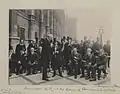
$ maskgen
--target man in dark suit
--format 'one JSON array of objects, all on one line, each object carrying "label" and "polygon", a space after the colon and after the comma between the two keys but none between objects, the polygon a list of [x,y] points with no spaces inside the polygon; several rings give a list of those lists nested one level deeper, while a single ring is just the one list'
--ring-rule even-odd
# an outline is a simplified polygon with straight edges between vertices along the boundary
[{"label": "man in dark suit", "polygon": [[23,49],[20,49],[20,53],[18,57],[17,58],[16,66],[17,70],[16,71],[16,75],[18,75],[22,73],[23,69],[25,69],[25,65],[26,61],[25,54]]},{"label": "man in dark suit", "polygon": [[111,55],[110,48],[110,41],[108,40],[106,44],[105,44],[103,48],[108,57],[108,69],[110,66],[110,53]]},{"label": "man in dark suit", "polygon": [[64,57],[66,62],[65,66],[67,70],[68,74],[68,75],[72,75],[70,67],[71,68],[70,66],[69,68],[69,65],[71,60],[71,56],[72,44],[71,46],[72,39],[70,38],[69,37],[68,42],[65,43],[64,53]]},{"label": "man in dark suit", "polygon": [[10,44],[9,46],[9,76],[12,76],[12,73],[15,73],[15,65],[17,61],[16,60],[16,56],[13,50],[13,48]]},{"label": "man in dark suit", "polygon": [[56,70],[60,71],[59,72],[59,76],[64,77],[62,76],[61,65],[61,56],[60,49],[61,51],[59,43],[57,41],[53,44],[55,45],[52,47],[53,56],[52,54],[52,66],[54,73],[53,72],[53,77],[56,76]]},{"label": "man in dark suit", "polygon": [[99,61],[97,63],[97,68],[98,76],[98,80],[100,80],[101,74],[102,71],[104,74],[104,79],[107,75],[106,68],[107,58],[102,48],[99,53]]},{"label": "man in dark suit", "polygon": [[21,50],[26,51],[26,47],[23,40],[20,40],[20,42],[16,47],[16,48],[15,52],[18,57],[20,54],[20,52]]},{"label": "man in dark suit", "polygon": [[48,81],[48,80],[47,77],[48,79],[47,73],[47,69],[49,65],[50,57],[50,47],[49,36],[48,36],[44,39],[42,47],[41,60],[42,58],[43,71],[42,79]]},{"label": "man in dark suit", "polygon": [[[19,58],[21,55],[21,51],[25,51],[24,52],[26,51],[26,47],[23,40],[20,40],[20,41],[19,45],[18,43],[15,50],[16,58],[18,61],[19,59]],[[19,69],[21,65],[21,63],[19,62],[17,62],[16,67],[17,73],[15,74],[19,74],[19,70],[21,69]]]},{"label": "man in dark suit", "polygon": [[[36,55],[35,50],[36,49],[32,48],[31,49],[30,55],[29,53],[27,60],[28,58],[27,62],[28,60],[28,75],[31,74],[36,74],[36,72],[38,60],[37,53]],[[32,71],[31,72],[31,70],[32,70]]]},{"label": "man in dark suit", "polygon": [[35,50],[35,46],[32,40],[31,39],[27,48],[27,54],[29,55],[31,51],[30,52],[31,48],[34,48]]},{"label": "man in dark suit", "polygon": [[92,47],[92,49],[94,53],[99,52],[100,49],[102,49],[102,45],[100,43],[100,39],[101,38],[97,37],[97,40]]}]

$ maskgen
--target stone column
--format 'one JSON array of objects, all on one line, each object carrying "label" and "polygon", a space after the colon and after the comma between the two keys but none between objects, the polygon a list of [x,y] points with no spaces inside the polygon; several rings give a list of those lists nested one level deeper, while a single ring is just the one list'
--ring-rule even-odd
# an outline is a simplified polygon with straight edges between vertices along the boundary
[{"label": "stone column", "polygon": [[50,28],[48,27],[50,26],[49,23],[49,18],[50,14],[49,16],[49,10],[47,10],[47,16],[46,21],[47,19],[46,28],[46,35],[48,35],[49,31]]},{"label": "stone column", "polygon": [[35,20],[34,15],[34,10],[30,10],[29,15],[28,30],[28,39],[31,40],[33,39],[33,33],[32,35],[34,28],[34,24]]},{"label": "stone column", "polygon": [[11,38],[10,38],[12,34],[12,24],[11,26],[12,22],[12,10],[9,10],[9,44],[11,44]]},{"label": "stone column", "polygon": [[18,34],[19,30],[18,32],[19,29],[17,23],[17,11],[15,10],[10,10],[9,13],[9,45],[10,43],[13,47],[14,50],[15,48],[17,43],[19,43],[19,39]]},{"label": "stone column", "polygon": [[53,17],[54,15],[53,22],[53,36],[55,39],[56,35],[56,30],[57,32],[56,24],[57,26],[56,20],[55,9],[54,12]]},{"label": "stone column", "polygon": [[51,14],[50,17],[51,15],[50,20],[51,20],[50,23],[50,33],[53,34],[53,27],[54,23],[53,18],[54,20],[53,10],[51,10]]},{"label": "stone column", "polygon": [[40,20],[39,27],[40,25],[39,34],[39,38],[43,38],[44,30],[44,10],[40,10]]}]

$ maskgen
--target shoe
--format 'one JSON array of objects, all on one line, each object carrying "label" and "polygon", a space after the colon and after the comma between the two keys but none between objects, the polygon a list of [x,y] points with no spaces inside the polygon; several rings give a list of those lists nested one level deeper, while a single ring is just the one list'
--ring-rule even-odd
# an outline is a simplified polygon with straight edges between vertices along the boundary
[{"label": "shoe", "polygon": [[34,74],[38,74],[35,72],[31,73]]},{"label": "shoe", "polygon": [[106,73],[103,77],[104,80],[107,76]]},{"label": "shoe", "polygon": [[49,81],[49,79],[45,78],[47,79],[41,79],[44,80]]},{"label": "shoe", "polygon": [[11,75],[13,74],[9,74],[9,77],[13,76]]},{"label": "shoe", "polygon": [[98,80],[101,80],[101,78],[98,78]]},{"label": "shoe", "polygon": [[55,75],[51,76],[53,77],[57,76]]},{"label": "shoe", "polygon": [[85,76],[83,75],[81,76],[79,77],[82,78]]},{"label": "shoe", "polygon": [[19,75],[19,73],[16,73],[16,75]]},{"label": "shoe", "polygon": [[50,78],[48,75],[46,78]]},{"label": "shoe", "polygon": [[28,75],[30,75],[30,73],[25,74]]},{"label": "shoe", "polygon": [[96,79],[91,79],[88,81],[96,81]]},{"label": "shoe", "polygon": [[74,76],[75,79],[77,79],[77,76]]},{"label": "shoe", "polygon": [[63,77],[63,75],[58,75],[61,77]]}]

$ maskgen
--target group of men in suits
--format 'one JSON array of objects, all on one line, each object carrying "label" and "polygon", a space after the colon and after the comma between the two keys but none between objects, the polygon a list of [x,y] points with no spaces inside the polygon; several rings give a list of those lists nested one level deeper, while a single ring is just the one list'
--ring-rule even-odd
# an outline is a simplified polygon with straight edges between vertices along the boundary
[{"label": "group of men in suits", "polygon": [[98,77],[98,81],[101,77],[101,72],[103,72],[105,77],[106,77],[107,73],[106,68],[107,70],[107,67],[110,67],[110,43],[111,42],[107,41],[107,44],[103,45],[100,44],[100,40],[98,37],[97,40],[98,41],[94,42],[92,41],[87,39],[87,37],[84,37],[84,40],[80,42],[82,43],[73,42],[71,37],[64,37],[59,41],[55,38],[51,40],[50,36],[45,37],[47,38],[42,38],[38,43],[38,40],[34,41],[35,40],[30,41],[28,47],[26,47],[23,40],[20,40],[20,43],[16,46],[15,53],[11,45],[9,45],[9,76],[13,75],[12,74],[12,73],[16,73],[16,75],[23,74],[21,73],[26,73],[26,75],[35,74],[39,72],[42,72],[42,79],[49,81],[48,72],[51,72],[51,68],[52,70],[53,76],[51,77],[55,77],[57,74],[56,70],[58,70],[59,76],[62,77],[63,77],[63,72],[66,71],[67,71],[67,75],[72,76],[74,76],[75,80],[78,76],[79,75],[81,75],[80,78],[85,77],[83,78],[88,79],[91,81],[95,81]]}]

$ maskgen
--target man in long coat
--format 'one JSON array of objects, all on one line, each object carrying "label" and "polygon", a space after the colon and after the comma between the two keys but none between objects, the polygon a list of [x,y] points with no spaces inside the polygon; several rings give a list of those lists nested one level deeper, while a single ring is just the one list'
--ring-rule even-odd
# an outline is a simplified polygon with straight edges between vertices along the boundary
[{"label": "man in long coat", "polygon": [[47,69],[49,65],[50,57],[50,47],[49,36],[46,36],[48,37],[44,39],[42,47],[41,60],[42,58],[43,71],[42,80],[44,80],[48,81],[47,77],[48,79],[47,73]]}]

